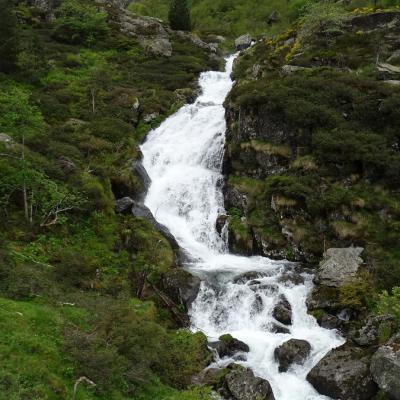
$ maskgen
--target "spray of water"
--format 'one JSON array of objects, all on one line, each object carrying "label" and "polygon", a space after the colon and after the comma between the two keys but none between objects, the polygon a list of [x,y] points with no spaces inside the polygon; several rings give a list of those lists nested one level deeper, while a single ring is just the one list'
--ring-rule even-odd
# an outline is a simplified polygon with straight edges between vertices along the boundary
[{"label": "spray of water", "polygon": [[[145,202],[157,220],[168,228],[191,259],[186,266],[192,273],[201,277],[202,283],[199,294],[191,308],[190,313],[193,330],[203,330],[211,340],[228,333],[249,345],[250,350],[245,361],[236,361],[254,370],[255,374],[269,380],[277,400],[318,400],[327,398],[318,394],[305,379],[308,372],[329,350],[340,345],[343,341],[336,332],[319,327],[314,318],[308,315],[305,303],[307,295],[312,288],[312,276],[302,273],[296,281],[284,278],[294,272],[295,266],[285,261],[278,262],[262,257],[242,257],[229,254],[225,235],[219,235],[215,227],[217,218],[224,210],[221,188],[223,179],[221,172],[226,130],[223,103],[233,84],[230,77],[234,60],[234,56],[227,59],[225,72],[206,72],[199,77],[202,93],[193,104],[185,106],[149,134],[141,149],[144,157],[143,164],[151,179],[151,183]],[[277,364],[274,358],[274,349],[291,338],[307,340],[313,348],[304,365],[293,365],[286,373],[279,373]],[[273,316],[273,309],[283,294],[292,307],[292,322],[287,333],[273,333],[280,324]],[[230,363],[233,359],[223,359],[215,362],[222,366]]]}]

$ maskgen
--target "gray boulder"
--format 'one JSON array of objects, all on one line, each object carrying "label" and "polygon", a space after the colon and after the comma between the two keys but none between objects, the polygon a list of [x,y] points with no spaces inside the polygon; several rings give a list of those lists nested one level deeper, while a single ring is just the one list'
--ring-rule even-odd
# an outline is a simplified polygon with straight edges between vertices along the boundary
[{"label": "gray boulder", "polygon": [[243,50],[251,46],[252,41],[252,37],[248,34],[246,34],[239,37],[235,40],[235,47],[237,51]]},{"label": "gray boulder", "polygon": [[320,262],[319,269],[316,275],[315,280],[316,283],[333,287],[338,287],[351,281],[356,275],[360,266],[364,262],[360,256],[364,249],[360,247],[350,247],[348,248],[329,248],[324,254],[323,260]]},{"label": "gray boulder", "polygon": [[15,143],[13,139],[8,135],[4,133],[0,133],[0,143],[3,143],[4,145],[7,149],[11,148],[15,146]]},{"label": "gray boulder", "polygon": [[369,359],[361,349],[352,347],[346,344],[330,351],[309,373],[307,379],[319,393],[330,397],[334,399],[349,400],[370,400],[377,392],[377,387],[373,380],[369,370]]},{"label": "gray boulder", "polygon": [[286,372],[292,364],[298,364],[302,365],[309,355],[311,351],[311,346],[308,342],[304,340],[295,339],[291,339],[285,342],[280,346],[275,349],[274,354],[275,359],[279,364],[279,372]]},{"label": "gray boulder", "polygon": [[392,317],[388,315],[370,315],[367,319],[364,325],[359,329],[354,332],[351,337],[354,342],[361,346],[367,346],[376,345],[381,340],[388,340],[391,335],[395,332],[396,326],[394,321]]},{"label": "gray boulder", "polygon": [[282,294],[279,301],[276,305],[274,309],[272,314],[275,319],[279,322],[286,325],[290,325],[292,322],[292,311],[291,306],[287,299]]},{"label": "gray boulder", "polygon": [[124,197],[115,201],[115,211],[118,213],[122,213],[127,212],[131,210],[134,203],[134,201],[129,197]]},{"label": "gray boulder", "polygon": [[381,347],[380,347],[372,357],[370,369],[374,380],[378,385],[380,389],[388,393],[390,397],[396,400],[400,400],[400,349],[397,343],[391,343]]},{"label": "gray boulder", "polygon": [[155,56],[171,57],[172,53],[172,45],[168,38],[164,37],[157,37],[153,38],[144,38],[140,40],[141,43],[146,50],[151,54]]},{"label": "gray boulder", "polygon": [[275,400],[271,387],[268,381],[255,376],[251,370],[238,365],[234,365],[232,371],[227,374],[225,378],[226,385],[234,400]]}]

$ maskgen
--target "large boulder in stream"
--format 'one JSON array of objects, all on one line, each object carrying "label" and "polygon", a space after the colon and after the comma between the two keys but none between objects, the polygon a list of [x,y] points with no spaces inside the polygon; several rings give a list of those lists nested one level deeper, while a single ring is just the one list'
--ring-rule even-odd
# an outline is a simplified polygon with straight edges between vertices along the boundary
[{"label": "large boulder in stream", "polygon": [[311,346],[308,342],[304,340],[295,339],[291,339],[285,342],[280,346],[276,348],[274,352],[274,356],[276,360],[279,364],[279,372],[286,372],[292,364],[298,364],[302,365],[309,355],[311,351]]},{"label": "large boulder in stream", "polygon": [[350,400],[370,400],[377,392],[377,387],[372,378],[370,372],[370,363],[369,356],[361,349],[346,344],[332,350],[324,357],[319,362],[307,375],[307,379],[319,393],[328,396],[333,399]]},{"label": "large boulder in stream", "polygon": [[290,325],[292,322],[292,311],[291,306],[287,299],[282,295],[279,300],[274,309],[272,314],[275,319],[279,322],[286,325]]},{"label": "large boulder in stream", "polygon": [[251,370],[238,365],[234,365],[231,372],[226,375],[225,380],[228,391],[235,400],[275,400],[271,387],[268,381],[259,377],[256,377]]},{"label": "large boulder in stream", "polygon": [[245,343],[233,337],[229,334],[225,334],[220,336],[218,342],[210,342],[210,347],[214,348],[218,353],[220,357],[230,357],[234,356],[237,352],[249,352],[249,346]]},{"label": "large boulder in stream", "polygon": [[246,34],[239,37],[235,40],[235,47],[237,51],[243,50],[251,46],[252,40],[252,36],[251,38],[250,34]]}]

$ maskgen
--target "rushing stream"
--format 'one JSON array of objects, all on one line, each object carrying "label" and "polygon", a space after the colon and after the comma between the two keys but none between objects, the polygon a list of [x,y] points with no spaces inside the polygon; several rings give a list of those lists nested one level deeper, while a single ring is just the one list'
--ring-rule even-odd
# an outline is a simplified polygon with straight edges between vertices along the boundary
[{"label": "rushing stream", "polygon": [[[332,348],[340,345],[343,341],[336,332],[319,327],[314,318],[307,314],[305,300],[312,287],[312,276],[296,271],[296,266],[286,261],[275,261],[262,257],[244,257],[228,254],[226,233],[219,235],[215,227],[217,217],[224,212],[222,189],[223,177],[221,172],[226,130],[223,103],[233,84],[230,77],[234,56],[228,58],[225,72],[209,72],[201,74],[200,81],[202,92],[194,104],[186,105],[149,134],[141,149],[143,153],[143,164],[152,181],[145,202],[157,220],[169,229],[189,258],[186,268],[203,280],[198,296],[190,310],[192,329],[204,331],[212,341],[226,332],[249,345],[250,349],[244,361],[235,361],[251,368],[255,374],[268,380],[272,386],[276,400],[296,400],[327,399],[315,391],[305,378],[310,369]],[[277,364],[274,359],[274,349],[291,338],[308,340],[312,347],[311,353],[304,365],[293,365],[286,373],[279,373]],[[292,322],[289,333],[273,333],[285,327],[273,318],[271,313],[283,294],[292,307]],[[223,359],[216,362],[222,366],[230,363],[233,359]]]}]

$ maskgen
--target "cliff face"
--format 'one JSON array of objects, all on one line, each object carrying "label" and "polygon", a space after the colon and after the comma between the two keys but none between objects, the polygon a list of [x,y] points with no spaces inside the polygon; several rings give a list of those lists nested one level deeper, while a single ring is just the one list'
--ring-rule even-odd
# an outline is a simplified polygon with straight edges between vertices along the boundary
[{"label": "cliff face", "polygon": [[241,55],[236,64],[234,74],[237,82],[226,103],[227,113],[228,137],[224,168],[228,177],[225,191],[226,205],[231,217],[231,249],[238,252],[263,254],[274,257],[284,256],[297,260],[316,261],[326,248],[359,245],[367,247],[368,261],[379,270],[381,257],[393,259],[393,266],[399,264],[394,253],[395,244],[399,237],[395,228],[399,220],[399,198],[396,187],[400,170],[399,139],[399,116],[400,89],[398,83],[400,12],[392,11],[357,15],[353,14],[322,18],[318,22],[308,21],[276,38],[262,40]]}]

